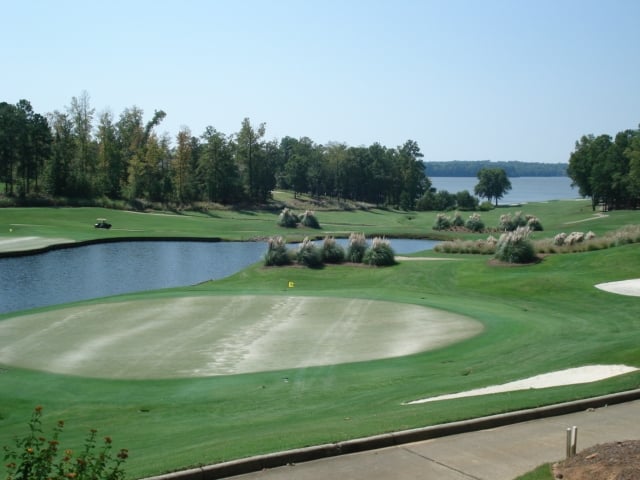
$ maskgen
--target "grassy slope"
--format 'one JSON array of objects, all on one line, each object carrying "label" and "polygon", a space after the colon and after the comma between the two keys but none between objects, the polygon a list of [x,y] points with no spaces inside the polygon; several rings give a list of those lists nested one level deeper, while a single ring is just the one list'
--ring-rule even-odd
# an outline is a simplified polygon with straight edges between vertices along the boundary
[{"label": "grassy slope", "polygon": [[[9,443],[13,434],[25,432],[25,423],[34,404],[43,404],[51,425],[59,418],[66,419],[69,430],[63,438],[79,445],[84,432],[93,426],[114,437],[117,446],[130,448],[132,455],[127,471],[135,477],[197,464],[215,462],[248,455],[461,419],[639,387],[640,373],[586,385],[510,393],[410,406],[401,405],[403,401],[490,385],[563,368],[600,363],[623,363],[640,366],[638,298],[618,296],[592,288],[594,283],[638,277],[640,244],[595,252],[552,256],[538,265],[523,267],[491,267],[483,257],[464,256],[460,262],[405,262],[393,268],[379,269],[341,266],[315,271],[298,268],[267,269],[257,265],[226,279],[202,285],[154,293],[146,297],[188,294],[289,294],[373,298],[427,305],[469,315],[486,324],[485,334],[445,349],[397,359],[277,372],[198,379],[135,382],[95,380],[8,369],[0,371],[0,446]],[[65,210],[60,221],[32,210],[21,214],[31,220],[7,223],[46,223],[53,225],[41,235],[64,236],[57,229],[63,221],[78,239],[85,224],[77,225],[81,213],[89,223],[96,217],[106,216],[116,224],[134,216],[147,232],[179,231],[189,235],[214,225],[234,239],[250,220],[217,220],[196,216],[185,218],[150,217],[120,212],[97,213]],[[318,212],[319,217],[341,223],[379,221],[374,227],[389,233],[413,230],[405,225],[428,225],[429,214],[370,212],[339,213]],[[523,210],[540,216],[547,230],[569,231],[587,228],[564,228],[563,222],[588,217],[592,212],[579,202],[559,202],[554,209],[540,203]],[[616,212],[606,219],[587,222],[591,230],[617,228],[620,224],[638,222],[638,212]],[[255,214],[266,223],[273,223],[275,215]],[[6,220],[7,211],[0,211],[0,229]],[[288,290],[287,281],[295,280],[295,290]],[[178,230],[178,222],[191,225]],[[143,296],[129,295],[120,298],[135,299]]]},{"label": "grassy slope", "polygon": [[[262,236],[285,235],[289,240],[302,239],[305,235],[322,237],[327,234],[345,236],[354,231],[391,236],[446,237],[452,234],[433,231],[431,227],[435,221],[436,212],[407,212],[377,209],[344,211],[320,210],[316,213],[323,229],[286,229],[276,226],[277,211],[242,211],[224,210],[214,211],[209,214],[190,212],[182,214],[143,214],[98,208],[0,208],[0,239],[21,236],[40,236],[78,240],[121,237],[191,237],[222,238],[228,240],[246,240]],[[546,231],[536,234],[536,238],[553,235],[560,232],[583,231],[593,230],[597,235],[631,223],[638,223],[638,212],[628,211],[611,211],[606,218],[577,223],[569,223],[594,218],[589,201],[556,201],[545,203],[534,203],[521,207],[499,208],[481,215],[487,227],[498,226],[500,214],[520,212],[539,216]],[[110,231],[93,228],[94,219],[105,216],[113,225]],[[486,238],[486,234],[466,234],[467,238]],[[305,208],[301,205],[296,211],[301,212]],[[462,211],[462,216],[466,219],[468,215]]]}]

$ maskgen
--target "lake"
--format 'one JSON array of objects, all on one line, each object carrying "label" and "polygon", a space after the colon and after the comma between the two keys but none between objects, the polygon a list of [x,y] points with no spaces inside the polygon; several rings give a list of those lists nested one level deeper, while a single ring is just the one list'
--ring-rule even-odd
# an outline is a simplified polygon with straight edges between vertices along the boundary
[{"label": "lake", "polygon": [[[0,313],[53,305],[132,292],[192,285],[229,276],[260,260],[267,247],[265,242],[212,242],[174,241],[126,241],[83,246],[52,251],[28,256],[0,258]],[[430,249],[438,242],[427,240],[393,239],[390,244],[399,255]],[[341,239],[340,243],[346,245],[347,240]]]},{"label": "lake", "polygon": [[[515,177],[509,179],[512,185],[512,189],[498,202],[501,204],[517,204],[531,202],[536,202],[554,200],[575,199],[580,198],[578,190],[571,187],[572,180],[568,177]],[[445,190],[451,193],[456,193],[460,191],[467,190],[473,195],[475,185],[479,182],[476,177],[429,177],[432,183],[432,186],[438,190]]]}]

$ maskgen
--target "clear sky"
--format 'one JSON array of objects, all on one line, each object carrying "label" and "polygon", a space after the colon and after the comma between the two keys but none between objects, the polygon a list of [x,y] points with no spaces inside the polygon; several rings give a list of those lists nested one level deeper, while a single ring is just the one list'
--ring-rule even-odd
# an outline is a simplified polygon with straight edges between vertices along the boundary
[{"label": "clear sky", "polygon": [[505,160],[565,162],[582,134],[607,134],[638,127],[640,120],[640,0],[387,0],[108,0],[0,0],[0,101],[13,103],[26,98],[38,114],[64,109],[85,90],[96,113],[109,109],[117,119],[125,108],[136,105],[144,110],[146,122],[158,108],[168,115],[157,131],[174,135],[185,125],[198,137],[208,124],[229,135],[238,131],[245,116],[255,125],[266,122],[266,139],[307,136],[318,143],[343,142],[351,146],[380,143],[393,148],[410,139],[417,141],[426,160]]}]

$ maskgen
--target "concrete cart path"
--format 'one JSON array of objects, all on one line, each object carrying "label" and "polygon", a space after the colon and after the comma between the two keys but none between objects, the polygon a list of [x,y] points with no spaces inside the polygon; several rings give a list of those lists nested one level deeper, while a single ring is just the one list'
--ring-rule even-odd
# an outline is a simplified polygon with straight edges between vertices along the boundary
[{"label": "concrete cart path", "polygon": [[583,410],[576,413],[549,417],[498,427],[346,455],[332,457],[234,476],[233,480],[318,480],[322,479],[359,480],[391,479],[402,480],[427,479],[450,480],[512,480],[542,464],[564,459],[566,451],[566,430],[574,425],[578,427],[577,444],[578,451],[599,443],[636,439],[640,439],[640,399],[630,402]]}]

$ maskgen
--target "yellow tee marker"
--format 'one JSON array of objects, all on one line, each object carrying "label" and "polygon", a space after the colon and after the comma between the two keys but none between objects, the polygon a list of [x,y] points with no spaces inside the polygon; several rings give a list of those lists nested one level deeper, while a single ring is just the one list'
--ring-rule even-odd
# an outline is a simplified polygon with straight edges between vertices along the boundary
[{"label": "yellow tee marker", "polygon": [[288,283],[288,287],[290,288],[294,288],[295,287],[295,283],[293,281],[289,281]]}]

